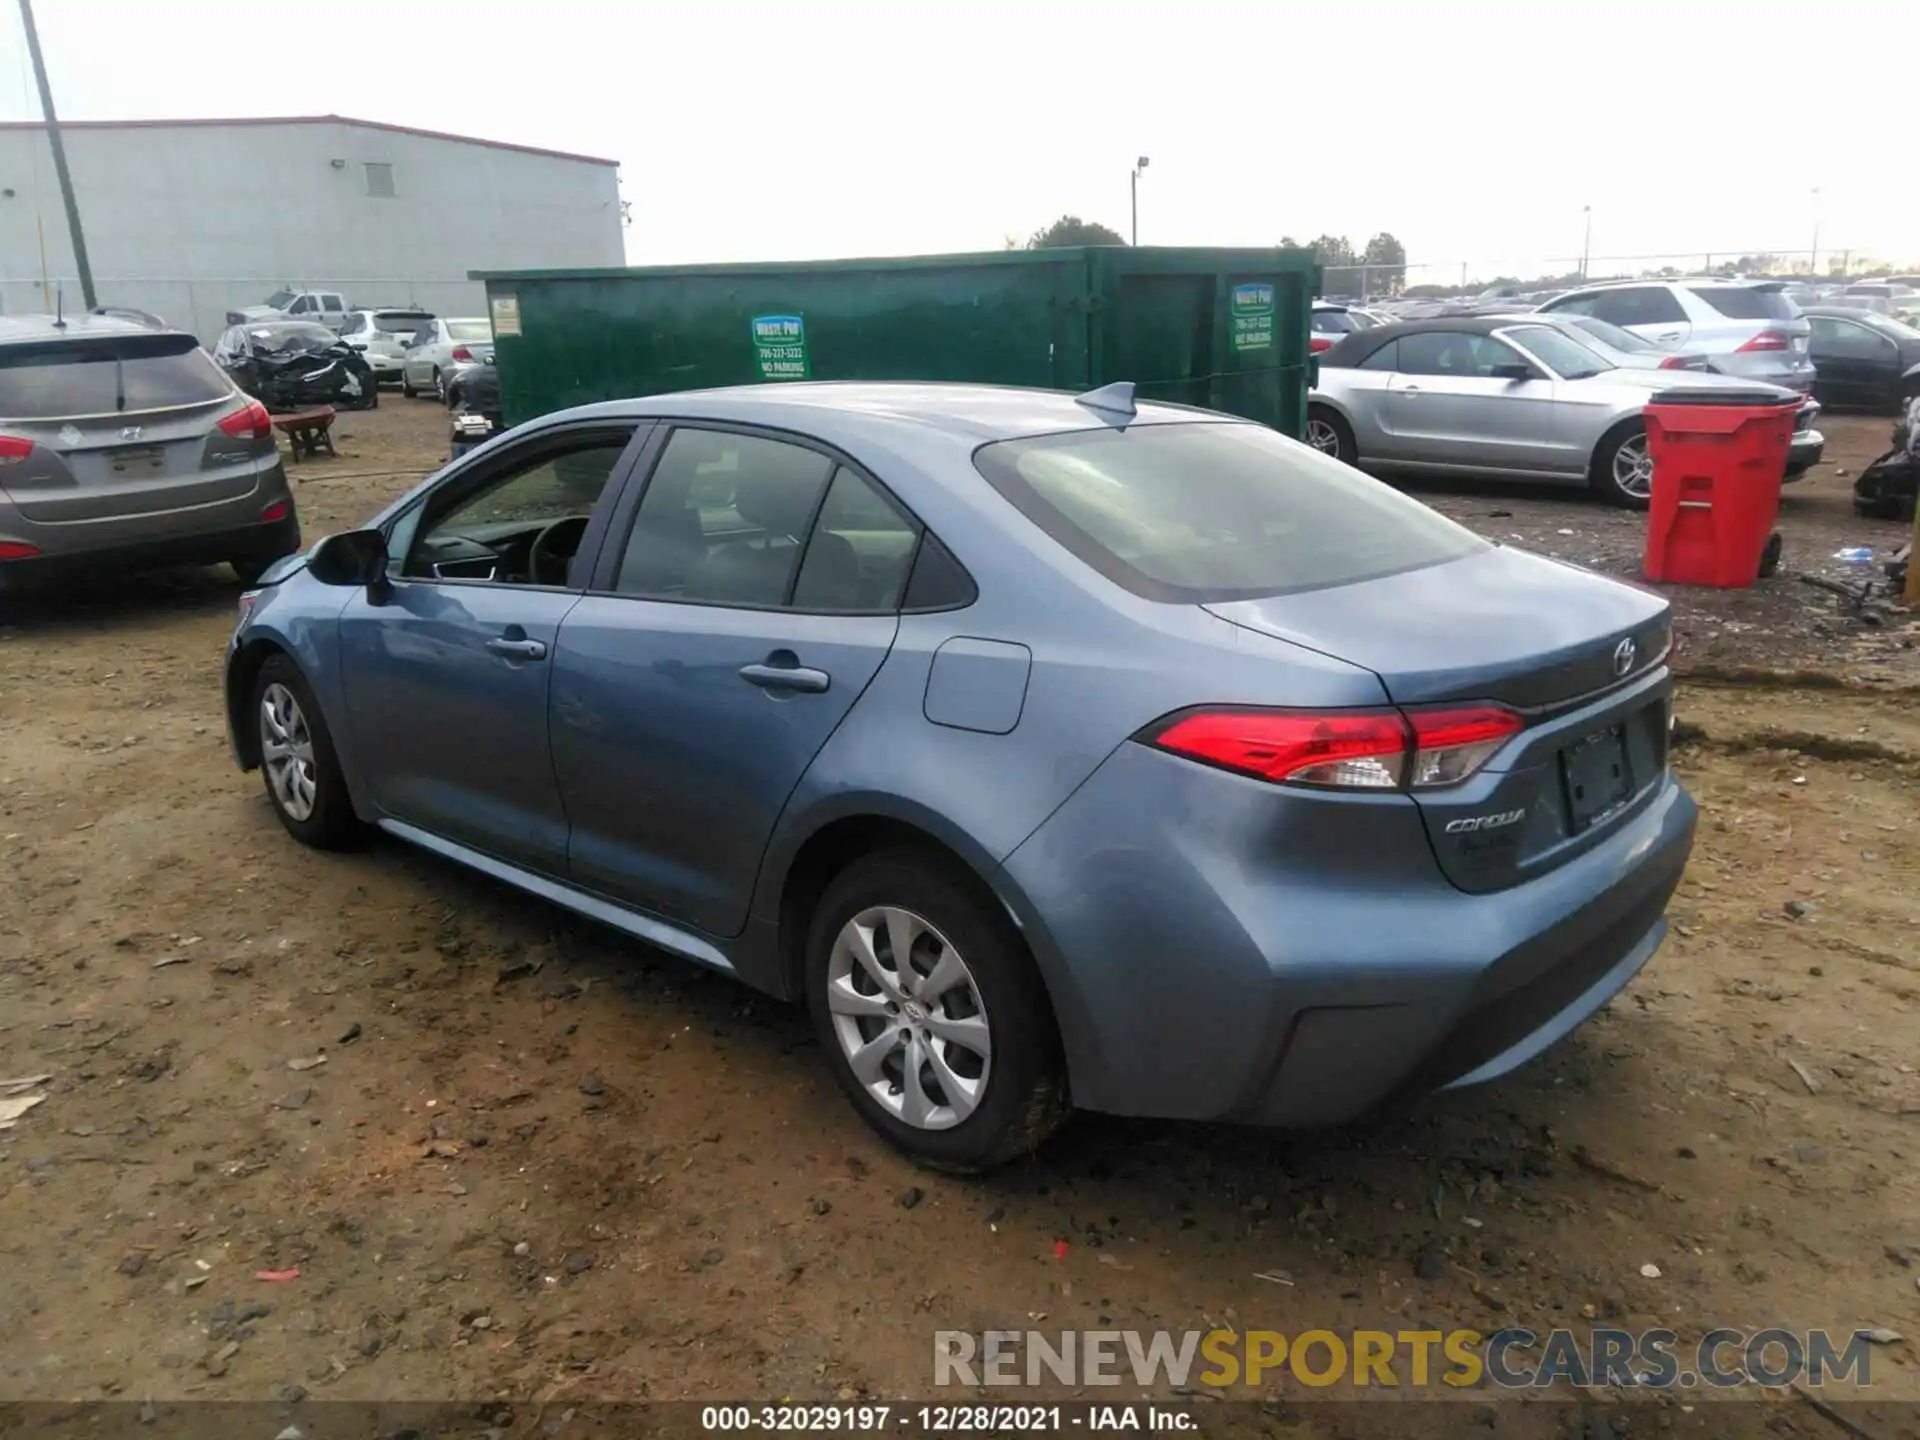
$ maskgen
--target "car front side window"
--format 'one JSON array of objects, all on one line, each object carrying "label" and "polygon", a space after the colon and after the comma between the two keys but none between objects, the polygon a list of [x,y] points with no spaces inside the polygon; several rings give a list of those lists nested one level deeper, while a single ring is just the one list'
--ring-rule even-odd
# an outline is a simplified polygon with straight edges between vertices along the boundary
[{"label": "car front side window", "polygon": [[603,431],[538,446],[491,468],[475,483],[455,479],[445,499],[429,499],[403,565],[401,575],[414,580],[479,580],[505,584],[564,586],[571,582],[571,561],[627,447],[630,434]]},{"label": "car front side window", "polygon": [[1490,337],[1464,332],[1435,331],[1403,335],[1398,342],[1400,372],[1404,374],[1460,378],[1488,378],[1496,365],[1520,362],[1521,357],[1509,347]]}]

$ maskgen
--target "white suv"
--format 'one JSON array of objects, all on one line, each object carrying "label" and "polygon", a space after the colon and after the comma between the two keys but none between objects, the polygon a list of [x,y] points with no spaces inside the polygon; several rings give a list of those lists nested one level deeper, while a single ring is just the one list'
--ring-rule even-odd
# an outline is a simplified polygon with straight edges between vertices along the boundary
[{"label": "white suv", "polygon": [[419,309],[390,308],[349,312],[341,333],[348,344],[363,355],[378,381],[396,381],[400,379],[406,349],[413,343],[417,332],[431,325],[435,317]]},{"label": "white suv", "polygon": [[1700,278],[1696,279],[1619,281],[1583,287],[1552,299],[1539,308],[1544,313],[1591,315],[1681,354],[1712,356],[1715,369],[1729,375],[1783,386],[1808,394],[1816,371],[1808,354],[1810,325],[1784,291],[1788,282]]}]

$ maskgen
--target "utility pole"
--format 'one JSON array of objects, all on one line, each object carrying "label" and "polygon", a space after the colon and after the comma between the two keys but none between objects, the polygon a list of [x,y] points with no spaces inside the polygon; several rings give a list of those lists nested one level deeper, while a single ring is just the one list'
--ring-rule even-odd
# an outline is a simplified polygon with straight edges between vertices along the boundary
[{"label": "utility pole", "polygon": [[1814,211],[1813,224],[1813,236],[1810,259],[1810,272],[1816,276],[1819,272],[1818,265],[1820,218],[1820,190],[1815,186],[1811,191]]},{"label": "utility pole", "polygon": [[1149,157],[1142,155],[1137,158],[1137,162],[1130,175],[1131,221],[1130,243],[1137,247],[1138,243],[1138,206],[1137,193],[1139,176],[1149,166]]},{"label": "utility pole", "polygon": [[97,304],[90,264],[85,244],[75,195],[30,0],[19,0],[22,22],[41,101],[53,160],[62,195],[85,307],[90,312]]},{"label": "utility pole", "polygon": [[1585,218],[1585,230],[1580,272],[1580,276],[1583,283],[1589,279],[1589,270],[1591,239],[1591,206],[1587,205],[1582,207]]}]

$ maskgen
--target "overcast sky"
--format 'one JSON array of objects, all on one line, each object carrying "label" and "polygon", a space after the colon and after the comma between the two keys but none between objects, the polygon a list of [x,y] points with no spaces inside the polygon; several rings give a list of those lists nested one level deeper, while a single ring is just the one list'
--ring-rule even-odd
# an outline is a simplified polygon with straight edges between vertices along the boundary
[{"label": "overcast sky", "polygon": [[[1594,256],[1811,247],[1817,218],[1821,243],[1920,263],[1920,215],[1909,148],[1920,18],[1897,0],[1833,0],[1791,7],[1709,0],[1446,0],[1181,0],[1177,3],[963,0],[491,0],[427,4],[396,0],[36,0],[41,35],[63,119],[340,114],[608,156],[621,161],[634,263],[867,255],[997,248],[1069,211],[1127,231],[1131,162],[1151,157],[1139,191],[1142,243],[1261,245],[1292,235],[1396,233],[1425,280],[1484,276],[1579,256],[1589,204]],[[0,119],[39,116],[13,5],[0,6]]]}]

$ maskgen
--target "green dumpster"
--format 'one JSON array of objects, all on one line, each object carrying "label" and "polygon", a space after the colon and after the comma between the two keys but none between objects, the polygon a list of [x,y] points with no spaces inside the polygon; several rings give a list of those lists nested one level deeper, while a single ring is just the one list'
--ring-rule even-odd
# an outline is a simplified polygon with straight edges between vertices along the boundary
[{"label": "green dumpster", "polygon": [[696,388],[809,379],[967,381],[1080,391],[1129,379],[1142,397],[1233,412],[1300,437],[1309,382],[1309,315],[1321,272],[1310,250],[1102,246],[888,259],[561,271],[474,272],[487,285],[506,417],[510,424],[574,405]]}]

